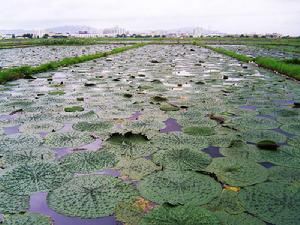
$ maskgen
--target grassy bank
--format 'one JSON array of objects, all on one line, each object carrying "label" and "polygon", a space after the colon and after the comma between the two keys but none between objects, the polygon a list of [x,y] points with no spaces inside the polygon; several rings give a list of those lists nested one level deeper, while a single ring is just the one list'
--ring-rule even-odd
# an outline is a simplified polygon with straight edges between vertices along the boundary
[{"label": "grassy bank", "polygon": [[145,44],[136,44],[134,45],[126,46],[112,49],[112,50],[106,52],[102,52],[93,54],[84,55],[73,57],[64,58],[64,59],[56,61],[51,61],[47,63],[36,66],[22,66],[14,68],[10,68],[2,70],[0,70],[0,84],[10,81],[23,78],[32,78],[32,75],[43,72],[45,72],[57,69],[60,67],[68,66],[71,65],[84,62],[114,54],[123,52],[127,50],[140,47],[144,45]]},{"label": "grassy bank", "polygon": [[214,51],[218,53],[220,53],[231,57],[239,60],[245,62],[250,62],[254,60],[253,58],[245,55],[236,53],[237,52],[232,51],[222,48],[218,47],[204,46],[204,47]]},{"label": "grassy bank", "polygon": [[244,62],[251,62],[251,61],[255,62],[258,66],[275,71],[293,78],[300,80],[300,68],[299,59],[296,59],[282,60],[270,57],[257,57],[255,58],[249,57],[245,55],[236,53],[237,52],[232,51],[222,48],[217,48],[209,46],[203,46],[218,53],[220,53],[231,57]]}]

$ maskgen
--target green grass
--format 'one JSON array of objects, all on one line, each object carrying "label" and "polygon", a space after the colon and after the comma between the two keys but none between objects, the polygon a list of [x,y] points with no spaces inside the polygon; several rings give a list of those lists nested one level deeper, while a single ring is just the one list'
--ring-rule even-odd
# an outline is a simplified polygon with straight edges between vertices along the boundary
[{"label": "green grass", "polygon": [[269,57],[259,57],[255,58],[255,61],[259,66],[276,71],[280,73],[296,79],[299,80],[300,80],[300,65],[298,64],[287,63],[286,61],[281,61],[281,60]]},{"label": "green grass", "polygon": [[228,50],[223,48],[217,47],[205,46],[205,47],[218,53],[220,53],[231,57],[239,60],[245,62],[250,62],[254,60],[254,58],[241,54],[239,54],[233,51]]},{"label": "green grass", "polygon": [[104,52],[92,54],[73,57],[64,58],[64,59],[56,61],[51,61],[47,63],[36,66],[22,66],[14,68],[11,68],[0,70],[0,84],[10,81],[22,78],[28,79],[32,78],[32,75],[43,72],[45,72],[57,69],[60,67],[68,66],[71,65],[84,62],[114,54],[120,53],[130,49],[137,48],[142,46],[145,44],[134,44],[136,45],[125,46],[117,48],[115,48],[107,52]]},{"label": "green grass", "polygon": [[285,60],[282,60],[270,57],[258,57],[254,58],[241,54],[239,54],[233,51],[227,50],[223,48],[217,48],[209,46],[203,46],[218,53],[220,53],[226,55],[244,62],[249,62],[253,61],[258,65],[261,67],[269,69],[299,80],[300,80],[300,61],[298,58]]}]

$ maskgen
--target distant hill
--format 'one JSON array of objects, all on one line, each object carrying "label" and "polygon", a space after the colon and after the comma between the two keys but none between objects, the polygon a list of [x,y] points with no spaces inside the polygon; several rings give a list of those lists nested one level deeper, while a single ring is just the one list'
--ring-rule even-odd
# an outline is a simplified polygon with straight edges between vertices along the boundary
[{"label": "distant hill", "polygon": [[74,25],[72,26],[63,26],[50,28],[46,29],[46,31],[56,33],[67,33],[74,34],[79,32],[80,31],[88,31],[90,33],[98,33],[102,31],[100,29],[92,28],[94,27],[84,26]]}]

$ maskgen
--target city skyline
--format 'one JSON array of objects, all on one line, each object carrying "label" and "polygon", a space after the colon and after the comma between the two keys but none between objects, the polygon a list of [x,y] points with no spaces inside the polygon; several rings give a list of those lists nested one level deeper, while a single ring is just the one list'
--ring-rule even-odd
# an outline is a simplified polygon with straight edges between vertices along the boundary
[{"label": "city skyline", "polygon": [[300,2],[296,0],[267,0],[262,2],[258,0],[248,1],[242,1],[232,0],[228,1],[214,0],[208,1],[194,0],[184,1],[180,0],[174,1],[169,0],[161,1],[156,0],[148,1],[126,0],[128,1],[114,0],[107,2],[91,0],[86,0],[84,3],[79,0],[54,0],[50,2],[43,2],[36,0],[29,0],[25,2],[20,0],[12,0],[2,4],[0,11],[0,29],[43,29],[60,26],[71,25],[84,25],[99,28],[111,27],[116,24],[128,30],[135,31],[177,29],[181,27],[203,27],[229,34],[249,33],[280,33],[284,35],[300,36],[300,23],[299,19],[300,11]]}]

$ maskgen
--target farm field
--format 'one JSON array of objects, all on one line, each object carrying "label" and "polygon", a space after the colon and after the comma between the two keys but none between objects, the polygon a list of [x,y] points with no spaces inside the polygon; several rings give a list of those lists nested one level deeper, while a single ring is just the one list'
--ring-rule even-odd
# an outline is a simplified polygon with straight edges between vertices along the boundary
[{"label": "farm field", "polygon": [[[200,46],[188,44],[152,44],[78,64],[34,75],[34,79],[20,79],[0,85],[0,210],[2,224],[59,225],[165,225],[169,224],[186,225],[216,224],[223,225],[299,225],[300,195],[300,83],[287,77],[259,67],[252,63],[245,63]],[[118,45],[97,45],[93,46],[44,46],[2,50],[8,55],[0,55],[0,66],[38,65],[59,57],[63,58],[79,54],[111,50]],[[254,56],[269,56],[283,58],[299,57],[298,53],[284,52],[266,49],[259,51],[254,47],[242,47],[242,54]],[[220,46],[239,52],[240,47]]]}]

